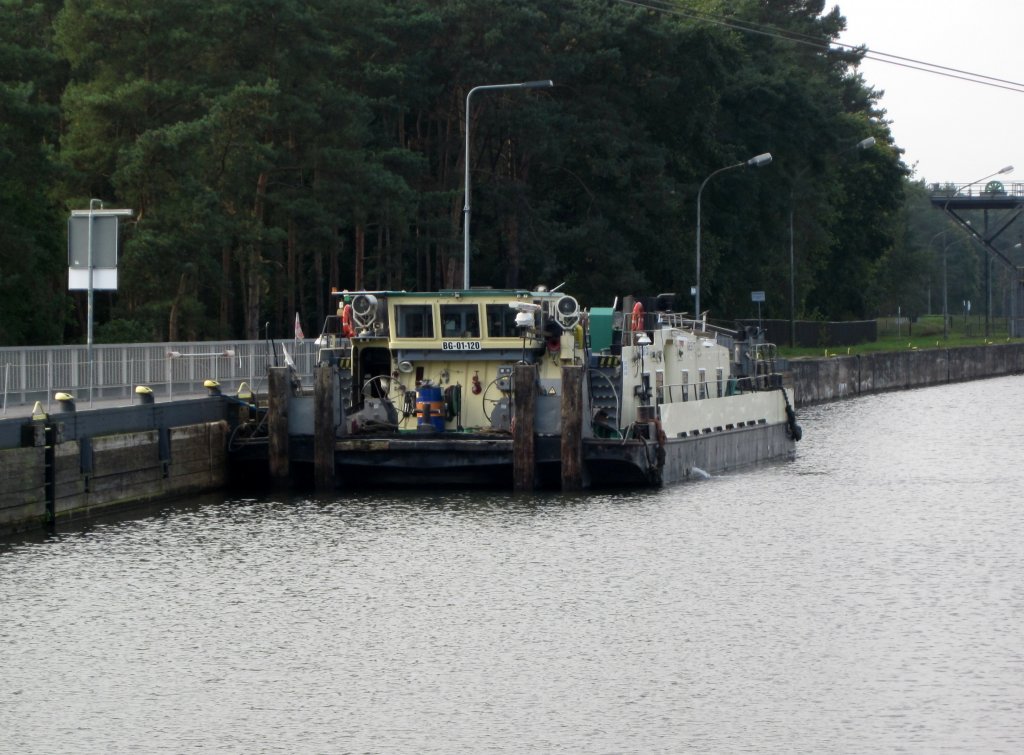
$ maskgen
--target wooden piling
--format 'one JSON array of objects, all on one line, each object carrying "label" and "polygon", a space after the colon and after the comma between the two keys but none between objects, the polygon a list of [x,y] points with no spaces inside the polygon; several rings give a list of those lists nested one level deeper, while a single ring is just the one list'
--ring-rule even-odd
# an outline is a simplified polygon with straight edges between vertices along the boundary
[{"label": "wooden piling", "polygon": [[535,486],[535,450],[534,421],[536,394],[536,374],[534,365],[521,365],[514,366],[513,377],[513,392],[514,402],[512,434],[513,438],[513,488],[517,491],[532,491]]},{"label": "wooden piling", "polygon": [[583,367],[576,365],[563,365],[561,369],[562,396],[561,403],[561,485],[563,491],[577,491],[583,489],[582,422],[582,383]]},{"label": "wooden piling", "polygon": [[288,404],[290,390],[289,367],[270,367],[268,371],[268,462],[270,478],[276,483],[286,482],[290,476],[289,459]]},{"label": "wooden piling", "polygon": [[322,491],[334,489],[336,484],[335,469],[335,423],[333,379],[335,374],[335,369],[329,365],[323,365],[315,369],[314,381],[314,473],[316,489]]}]

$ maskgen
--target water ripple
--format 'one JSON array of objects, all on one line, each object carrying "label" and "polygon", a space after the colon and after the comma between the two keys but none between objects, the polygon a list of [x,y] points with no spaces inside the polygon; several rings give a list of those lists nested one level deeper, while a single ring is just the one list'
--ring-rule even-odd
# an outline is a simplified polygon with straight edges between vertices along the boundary
[{"label": "water ripple", "polygon": [[128,751],[465,753],[552,752],[1017,752],[1024,748],[1024,518],[1019,501],[1023,481],[1012,411],[1024,398],[1024,378],[1008,378],[852,400],[805,410],[798,460],[664,490],[567,496],[461,493],[205,498],[98,523],[50,538],[7,543],[0,554],[0,752],[24,753]]}]

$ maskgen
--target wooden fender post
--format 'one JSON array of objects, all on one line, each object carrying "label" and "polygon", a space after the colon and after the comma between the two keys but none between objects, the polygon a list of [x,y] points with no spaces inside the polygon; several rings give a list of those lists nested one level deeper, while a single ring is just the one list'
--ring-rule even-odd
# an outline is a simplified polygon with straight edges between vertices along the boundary
[{"label": "wooden fender post", "polygon": [[561,485],[563,491],[577,491],[583,489],[582,426],[582,383],[583,367],[575,365],[564,365],[561,369],[562,395],[561,406]]},{"label": "wooden fender post", "polygon": [[315,370],[314,399],[314,472],[316,489],[321,491],[334,489],[336,483],[335,472],[335,436],[333,379],[335,371],[330,365],[322,365]]},{"label": "wooden fender post", "polygon": [[274,483],[283,483],[287,481],[290,473],[289,462],[288,405],[290,388],[289,383],[289,367],[269,367],[268,374],[268,460],[270,477]]},{"label": "wooden fender post", "polygon": [[535,486],[535,448],[534,425],[536,378],[535,368],[531,365],[515,365],[513,375],[513,398],[514,402],[513,417],[513,488],[517,491],[533,491]]}]

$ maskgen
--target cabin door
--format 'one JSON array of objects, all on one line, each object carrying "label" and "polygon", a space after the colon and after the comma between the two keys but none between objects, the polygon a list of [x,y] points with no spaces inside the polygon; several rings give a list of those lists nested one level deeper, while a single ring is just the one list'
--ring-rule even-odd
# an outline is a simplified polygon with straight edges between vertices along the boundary
[{"label": "cabin door", "polygon": [[[391,355],[389,349],[378,347],[369,347],[361,350],[358,357],[358,378],[356,382],[358,389],[360,406],[366,397],[383,398],[387,397],[387,389],[390,384],[391,370]],[[380,380],[373,380],[375,377],[385,376]],[[368,381],[372,382],[367,386]]]}]

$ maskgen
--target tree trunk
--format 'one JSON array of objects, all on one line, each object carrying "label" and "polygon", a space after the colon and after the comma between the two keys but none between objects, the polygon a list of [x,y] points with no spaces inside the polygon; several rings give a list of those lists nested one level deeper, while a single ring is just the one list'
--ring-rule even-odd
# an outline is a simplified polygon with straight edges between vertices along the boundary
[{"label": "tree trunk", "polygon": [[243,246],[240,251],[240,268],[243,287],[243,301],[245,324],[245,339],[250,340],[260,340],[261,286],[262,282],[260,272],[261,258],[256,243],[247,246]]},{"label": "tree trunk", "polygon": [[[443,288],[452,289],[456,288],[455,280],[459,271],[456,266],[457,261],[456,261],[455,257],[449,256],[446,262],[446,266],[444,272]],[[460,288],[462,282],[460,278]]]},{"label": "tree trunk", "polygon": [[241,247],[241,266],[243,285],[243,300],[245,304],[245,321],[246,339],[251,340],[259,340],[262,285],[262,258],[260,249],[263,226],[266,193],[268,181],[268,173],[262,172],[257,179],[256,194],[252,215],[254,225],[260,230],[255,241]]},{"label": "tree trunk", "polygon": [[[340,260],[344,247],[344,237],[339,229],[335,228],[334,230],[331,254],[329,261],[329,280],[332,287],[344,288],[340,270]],[[327,306],[330,307],[330,301]]]},{"label": "tree trunk", "polygon": [[315,278],[314,295],[315,322],[319,325],[323,323],[326,315],[325,292],[323,284],[324,278],[324,254],[322,250],[318,248],[313,255],[313,270]]},{"label": "tree trunk", "polygon": [[355,229],[355,261],[354,282],[353,286],[354,290],[360,290],[364,288],[364,265],[365,243],[365,227],[362,223],[358,223]]},{"label": "tree trunk", "polygon": [[288,226],[286,262],[287,272],[287,306],[285,314],[289,317],[294,317],[294,313],[298,311],[296,292],[298,285],[298,264],[297,231],[293,216],[288,218]]},{"label": "tree trunk", "polygon": [[521,256],[518,212],[514,210],[502,220],[505,239],[506,272],[505,279],[507,288],[514,289],[518,288]]},{"label": "tree trunk", "polygon": [[173,342],[179,340],[179,331],[180,309],[181,303],[187,292],[187,272],[183,272],[179,279],[179,283],[175,297],[172,302],[169,315],[168,324],[168,340]]},{"label": "tree trunk", "polygon": [[231,248],[228,244],[222,248],[221,269],[222,280],[220,291],[219,322],[220,338],[230,338],[230,309],[232,284],[231,267]]}]

